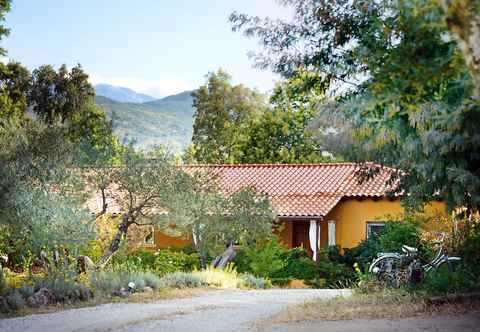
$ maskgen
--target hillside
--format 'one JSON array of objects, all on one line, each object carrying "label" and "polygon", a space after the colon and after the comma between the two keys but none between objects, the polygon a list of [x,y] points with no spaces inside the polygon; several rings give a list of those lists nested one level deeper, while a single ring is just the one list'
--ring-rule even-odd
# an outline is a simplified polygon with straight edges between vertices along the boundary
[{"label": "hillside", "polygon": [[144,94],[138,93],[128,88],[109,85],[107,84],[98,84],[94,86],[96,95],[106,97],[114,101],[125,103],[141,103],[153,101],[155,100],[155,98]]},{"label": "hillside", "polygon": [[162,145],[174,152],[179,152],[186,148],[190,142],[192,133],[193,119],[193,112],[191,91],[187,91],[176,95],[167,97],[146,103],[123,103],[101,96],[96,96],[95,101],[107,114],[114,122],[115,131],[121,140],[128,139],[135,139],[137,147],[147,149],[157,145]]}]

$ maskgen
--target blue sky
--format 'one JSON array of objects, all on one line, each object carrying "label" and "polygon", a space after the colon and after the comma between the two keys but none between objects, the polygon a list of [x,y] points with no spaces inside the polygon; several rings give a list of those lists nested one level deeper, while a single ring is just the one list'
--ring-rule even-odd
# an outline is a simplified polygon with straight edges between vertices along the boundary
[{"label": "blue sky", "polygon": [[6,25],[11,28],[11,35],[2,43],[8,51],[8,57],[21,62],[31,69],[44,64],[58,65],[65,63],[70,67],[79,62],[90,75],[93,83],[105,83],[124,86],[159,97],[195,88],[204,82],[204,74],[222,67],[232,74],[235,83],[241,83],[266,91],[272,88],[275,80],[279,80],[272,73],[253,68],[247,53],[252,50],[259,50],[257,42],[246,38],[240,34],[232,32],[228,17],[233,10],[251,14],[274,17],[287,17],[287,10],[279,6],[275,0],[85,0],[13,0],[12,9],[7,16]]}]

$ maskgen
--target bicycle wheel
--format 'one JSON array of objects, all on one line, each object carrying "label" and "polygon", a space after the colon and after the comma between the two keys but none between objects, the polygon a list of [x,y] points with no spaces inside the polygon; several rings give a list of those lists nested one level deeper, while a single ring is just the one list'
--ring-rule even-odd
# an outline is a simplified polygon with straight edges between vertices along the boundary
[{"label": "bicycle wheel", "polygon": [[385,257],[377,260],[371,268],[376,276],[377,280],[389,286],[398,287],[400,283],[402,263],[401,259],[397,257]]}]

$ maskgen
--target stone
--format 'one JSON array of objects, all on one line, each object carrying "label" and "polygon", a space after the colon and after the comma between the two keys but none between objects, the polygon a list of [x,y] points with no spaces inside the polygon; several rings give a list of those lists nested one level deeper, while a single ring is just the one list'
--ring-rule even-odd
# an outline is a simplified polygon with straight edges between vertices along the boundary
[{"label": "stone", "polygon": [[96,266],[92,260],[87,256],[78,256],[77,259],[77,265],[79,273],[85,273],[96,270]]},{"label": "stone", "polygon": [[131,293],[128,291],[124,290],[120,290],[118,291],[114,291],[112,294],[112,296],[115,296],[123,298],[127,298]]},{"label": "stone", "polygon": [[154,291],[153,288],[149,287],[150,286],[146,286],[144,287],[143,288],[143,292],[145,292],[150,293]]},{"label": "stone", "polygon": [[57,302],[56,299],[55,295],[53,291],[47,288],[40,288],[34,295],[30,296],[27,300],[27,304],[32,307],[36,307],[55,304]]}]

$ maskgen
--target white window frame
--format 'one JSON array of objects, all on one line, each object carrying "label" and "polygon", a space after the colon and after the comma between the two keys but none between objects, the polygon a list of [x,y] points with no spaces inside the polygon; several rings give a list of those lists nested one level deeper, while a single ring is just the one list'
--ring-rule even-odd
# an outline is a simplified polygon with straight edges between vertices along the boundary
[{"label": "white window frame", "polygon": [[[152,227],[150,228],[151,232],[147,233],[144,237],[143,240],[143,244],[146,246],[155,246],[155,229],[156,228]],[[152,235],[152,239],[151,242],[147,242],[147,237],[150,235]]]},{"label": "white window frame", "polygon": [[366,237],[367,239],[370,238],[372,233],[371,228],[372,226],[376,227],[374,226],[380,227],[378,226],[384,227],[386,226],[386,222],[382,221],[367,221],[366,226]]}]

